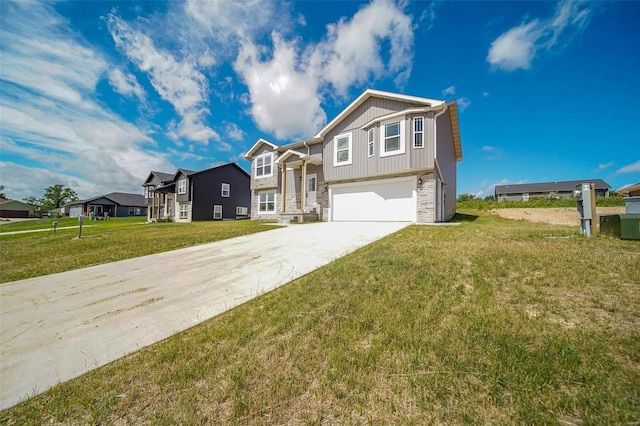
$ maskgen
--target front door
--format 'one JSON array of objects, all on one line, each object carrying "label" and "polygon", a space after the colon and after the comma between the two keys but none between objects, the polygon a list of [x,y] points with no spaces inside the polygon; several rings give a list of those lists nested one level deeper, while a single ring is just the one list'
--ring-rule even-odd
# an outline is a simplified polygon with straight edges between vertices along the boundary
[{"label": "front door", "polygon": [[316,204],[317,174],[308,174],[306,180],[306,189],[305,202],[306,206],[315,206]]}]

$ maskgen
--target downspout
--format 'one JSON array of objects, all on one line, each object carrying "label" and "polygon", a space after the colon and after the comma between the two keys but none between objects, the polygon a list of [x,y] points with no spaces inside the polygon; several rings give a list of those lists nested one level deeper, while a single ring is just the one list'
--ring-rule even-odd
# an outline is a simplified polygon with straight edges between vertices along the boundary
[{"label": "downspout", "polygon": [[[302,174],[303,176],[301,191],[305,193],[303,198],[302,199],[303,204],[302,207],[301,205],[303,214],[306,210],[306,205],[305,207],[304,202],[306,202],[306,188],[307,184],[306,179],[306,169],[307,165],[306,160],[303,164],[304,170]],[[303,145],[307,148],[307,155],[310,159],[310,149],[308,145],[307,144],[307,140],[303,141]],[[317,181],[316,184],[317,186]]]},{"label": "downspout", "polygon": [[[437,221],[442,221],[444,217],[444,204],[443,200],[442,193],[444,186],[443,176],[437,176],[440,178],[436,181],[436,191],[441,192],[439,197],[436,193],[437,200],[436,207],[437,212],[434,218]],[[438,113],[434,115],[434,133],[433,137],[434,143],[434,166],[437,159],[437,118],[443,114],[447,111],[447,105],[443,101],[444,108]],[[437,185],[438,180],[441,182],[440,186]]]}]

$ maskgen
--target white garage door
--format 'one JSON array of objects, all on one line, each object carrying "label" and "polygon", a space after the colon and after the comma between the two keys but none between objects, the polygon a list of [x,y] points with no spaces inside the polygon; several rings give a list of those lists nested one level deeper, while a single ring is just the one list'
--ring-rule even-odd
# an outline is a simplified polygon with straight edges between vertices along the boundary
[{"label": "white garage door", "polygon": [[414,222],[416,218],[416,188],[415,177],[407,177],[364,182],[331,185],[331,200],[332,220],[337,221],[407,221]]},{"label": "white garage door", "polygon": [[69,216],[72,217],[77,217],[81,215],[82,213],[82,206],[80,205],[76,206],[71,206],[69,212]]}]

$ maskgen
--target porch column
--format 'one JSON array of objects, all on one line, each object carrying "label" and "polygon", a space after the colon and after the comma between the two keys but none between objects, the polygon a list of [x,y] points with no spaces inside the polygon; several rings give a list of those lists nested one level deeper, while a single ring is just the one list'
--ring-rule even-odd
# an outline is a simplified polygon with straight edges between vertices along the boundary
[{"label": "porch column", "polygon": [[302,160],[301,171],[301,209],[304,214],[305,208],[306,186],[306,164],[305,160]]},{"label": "porch column", "polygon": [[287,182],[286,175],[286,164],[283,163],[282,167],[282,191],[281,189],[282,195],[281,194],[282,200],[282,209],[281,213],[285,213],[286,211],[286,180]]}]

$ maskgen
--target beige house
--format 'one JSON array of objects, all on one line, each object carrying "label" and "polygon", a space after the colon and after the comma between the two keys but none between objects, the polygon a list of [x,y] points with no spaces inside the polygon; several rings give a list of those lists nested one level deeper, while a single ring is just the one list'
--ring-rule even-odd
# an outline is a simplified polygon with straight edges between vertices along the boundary
[{"label": "beige house", "polygon": [[401,221],[424,223],[447,221],[455,215],[457,162],[462,160],[461,141],[456,103],[368,89],[311,138],[280,146],[260,138],[244,156],[252,163],[251,184],[251,218],[258,220]]}]

